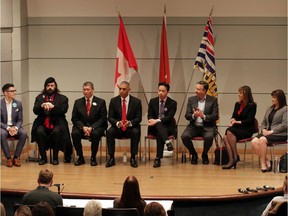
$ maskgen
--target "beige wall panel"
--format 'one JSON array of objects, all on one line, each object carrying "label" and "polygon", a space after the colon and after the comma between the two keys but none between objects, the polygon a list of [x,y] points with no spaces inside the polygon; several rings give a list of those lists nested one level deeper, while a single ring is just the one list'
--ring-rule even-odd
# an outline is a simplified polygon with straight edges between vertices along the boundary
[{"label": "beige wall panel", "polygon": [[[1,67],[1,76],[0,74],[1,82],[1,87],[6,83],[11,83],[13,80],[12,66],[12,62],[2,62],[0,63]],[[2,92],[1,90],[1,94],[2,96]]]},{"label": "beige wall panel", "polygon": [[11,61],[12,59],[12,42],[11,33],[9,32],[5,33],[1,33],[1,38],[0,36],[1,42],[1,61]]},{"label": "beige wall panel", "polygon": [[11,27],[13,22],[12,15],[13,12],[12,7],[12,0],[1,0],[0,5],[1,5],[0,7],[1,11],[0,16],[1,16],[1,20],[0,24],[1,28],[4,27],[4,28]]}]

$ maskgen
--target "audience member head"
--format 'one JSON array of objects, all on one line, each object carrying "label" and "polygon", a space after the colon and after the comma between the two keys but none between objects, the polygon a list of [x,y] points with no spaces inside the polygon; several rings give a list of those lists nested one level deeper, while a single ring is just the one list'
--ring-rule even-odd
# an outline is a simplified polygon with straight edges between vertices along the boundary
[{"label": "audience member head", "polygon": [[40,171],[38,177],[38,184],[41,185],[49,187],[53,184],[53,172],[47,169],[44,169]]},{"label": "audience member head", "polygon": [[84,209],[83,216],[101,216],[102,214],[102,208],[101,203],[95,200],[90,200],[92,201],[89,201],[86,205]]},{"label": "audience member head", "polygon": [[125,181],[123,187],[121,198],[119,205],[119,207],[125,207],[129,206],[129,204],[137,202],[140,200],[142,200],[140,193],[139,185],[138,181],[135,176],[128,176]]},{"label": "audience member head", "polygon": [[160,82],[159,84],[158,82],[158,95],[161,100],[163,100],[167,97],[170,90],[170,86],[169,84],[164,82]]},{"label": "audience member head", "polygon": [[50,78],[47,78],[44,84],[44,88],[42,92],[43,94],[48,95],[52,95],[59,92],[58,86],[56,80],[52,77],[48,77]]},{"label": "audience member head", "polygon": [[162,205],[160,203],[156,202],[152,202],[148,204],[145,208],[144,212],[144,216],[166,216],[166,212]]},{"label": "audience member head", "polygon": [[209,84],[205,81],[198,81],[196,84],[195,90],[195,94],[202,100],[205,96],[208,90],[209,86]]},{"label": "audience member head", "polygon": [[0,201],[0,206],[1,216],[6,216],[6,211],[4,206]]},{"label": "audience member head", "polygon": [[119,93],[122,98],[126,98],[128,95],[130,91],[130,86],[129,82],[125,81],[123,81],[118,85],[119,91]]},{"label": "audience member head", "polygon": [[239,95],[238,93],[239,97],[239,102],[243,102],[245,106],[246,105],[249,103],[254,103],[254,100],[252,94],[251,88],[248,86],[242,86],[238,89]]},{"label": "audience member head", "polygon": [[272,91],[271,95],[272,97],[272,106],[280,109],[281,108],[287,105],[285,94],[282,89],[279,89]]},{"label": "audience member head", "polygon": [[32,216],[54,216],[54,211],[51,205],[47,202],[44,202],[42,201],[40,202],[33,207],[32,212]]},{"label": "audience member head", "polygon": [[14,214],[14,216],[32,216],[32,214],[31,210],[28,206],[24,205],[20,205],[17,209]]}]

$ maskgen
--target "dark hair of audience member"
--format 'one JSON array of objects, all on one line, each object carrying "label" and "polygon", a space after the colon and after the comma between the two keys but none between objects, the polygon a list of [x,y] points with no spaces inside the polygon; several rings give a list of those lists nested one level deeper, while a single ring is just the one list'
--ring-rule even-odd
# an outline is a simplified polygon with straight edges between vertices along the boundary
[{"label": "dark hair of audience member", "polygon": [[14,216],[32,216],[32,212],[30,208],[28,206],[24,205],[20,205],[17,209],[14,214]]},{"label": "dark hair of audience member", "polygon": [[32,216],[55,216],[54,211],[51,205],[47,202],[44,202],[42,201],[40,202],[33,207],[32,212]]},{"label": "dark hair of audience member", "polygon": [[119,208],[135,208],[135,206],[138,210],[138,207],[142,208],[141,202],[143,199],[141,198],[138,180],[137,180],[135,176],[128,176],[125,181],[123,187],[122,193],[119,205]]},{"label": "dark hair of audience member", "polygon": [[156,202],[152,202],[148,204],[145,208],[144,212],[144,216],[166,216],[166,212],[162,205],[160,203]]},{"label": "dark hair of audience member", "polygon": [[272,97],[276,97],[279,103],[279,109],[280,109],[285,106],[287,106],[287,103],[284,91],[280,89],[278,89],[273,91],[272,91],[271,95]]}]

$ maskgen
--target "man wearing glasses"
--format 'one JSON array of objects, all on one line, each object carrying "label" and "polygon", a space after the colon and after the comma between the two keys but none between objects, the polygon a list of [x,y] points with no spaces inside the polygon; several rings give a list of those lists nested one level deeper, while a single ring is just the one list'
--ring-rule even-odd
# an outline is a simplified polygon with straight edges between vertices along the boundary
[{"label": "man wearing glasses", "polygon": [[[13,165],[17,167],[21,167],[20,157],[23,147],[27,138],[27,132],[22,128],[23,118],[22,103],[15,99],[16,91],[13,84],[7,83],[2,87],[2,91],[5,97],[1,101],[1,146],[5,156],[7,159],[6,167],[13,167]],[[10,137],[15,137],[18,141],[16,148],[14,153],[13,160],[12,159],[10,153],[7,139]]]}]

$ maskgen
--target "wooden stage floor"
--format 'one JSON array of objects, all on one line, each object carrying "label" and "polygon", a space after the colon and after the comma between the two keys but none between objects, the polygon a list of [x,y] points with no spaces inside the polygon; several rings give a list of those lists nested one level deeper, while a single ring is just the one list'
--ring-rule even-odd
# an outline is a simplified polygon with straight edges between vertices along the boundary
[{"label": "wooden stage floor", "polygon": [[[238,188],[244,188],[248,187],[253,188],[269,185],[278,188],[282,186],[285,174],[264,173],[261,172],[258,163],[254,160],[254,166],[252,166],[250,155],[248,155],[244,169],[242,161],[237,164],[237,169],[223,170],[218,166],[211,164],[211,157],[209,165],[202,165],[201,160],[198,161],[198,165],[192,165],[188,162],[184,163],[171,164],[171,158],[163,158],[161,168],[153,168],[153,160],[144,164],[139,164],[139,168],[132,168],[129,164],[123,164],[121,156],[116,159],[116,165],[110,168],[106,168],[102,158],[102,165],[99,165],[99,158],[97,158],[99,166],[91,167],[89,157],[85,157],[86,164],[81,166],[76,167],[73,163],[65,164],[60,160],[60,164],[56,166],[49,164],[41,166],[34,162],[25,162],[23,159],[21,168],[14,167],[9,169],[3,163],[1,166],[1,190],[9,189],[20,191],[29,191],[36,188],[37,184],[37,177],[40,170],[46,168],[52,170],[54,174],[54,183],[65,184],[61,187],[63,194],[81,194],[112,197],[121,195],[122,187],[123,183],[127,176],[132,175],[136,176],[139,182],[142,196],[147,199],[163,199],[167,198],[210,197],[242,195],[238,192]],[[52,187],[53,191],[57,192],[57,187]]]}]

